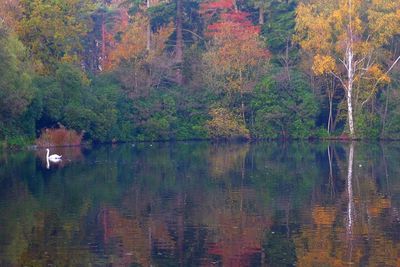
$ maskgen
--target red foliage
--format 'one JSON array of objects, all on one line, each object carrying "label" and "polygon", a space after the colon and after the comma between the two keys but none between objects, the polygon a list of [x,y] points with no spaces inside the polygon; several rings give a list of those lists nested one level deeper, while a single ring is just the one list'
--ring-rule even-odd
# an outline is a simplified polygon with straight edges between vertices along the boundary
[{"label": "red foliage", "polygon": [[201,4],[200,9],[201,13],[213,12],[218,9],[233,9],[234,7],[234,1],[232,0],[220,0],[218,1],[208,1]]},{"label": "red foliage", "polygon": [[234,37],[238,39],[244,40],[249,39],[249,37],[259,36],[260,28],[257,26],[252,25],[251,22],[247,23],[243,23],[231,21],[220,21],[222,22],[217,22],[208,26],[207,31],[208,29],[207,35],[211,37],[217,37],[217,39],[219,35],[225,35],[228,33]]},{"label": "red foliage", "polygon": [[229,21],[239,23],[243,25],[244,26],[252,26],[252,24],[250,20],[248,20],[249,13],[241,11],[234,11],[232,12],[226,13],[222,13],[220,16],[222,21]]},{"label": "red foliage", "polygon": [[36,145],[39,147],[44,147],[65,146],[76,146],[80,145],[83,137],[83,132],[79,134],[74,130],[68,130],[64,128],[60,128],[58,129],[46,129],[42,130],[41,136],[36,140]]},{"label": "red foliage", "polygon": [[225,35],[229,32],[233,37],[246,40],[250,36],[259,35],[260,31],[260,27],[252,24],[248,17],[249,17],[249,13],[235,10],[234,6],[234,2],[231,0],[218,0],[220,1],[206,2],[201,6],[201,12],[206,20],[217,14],[218,14],[218,21],[208,25],[206,34],[212,37],[217,37],[222,34]]}]

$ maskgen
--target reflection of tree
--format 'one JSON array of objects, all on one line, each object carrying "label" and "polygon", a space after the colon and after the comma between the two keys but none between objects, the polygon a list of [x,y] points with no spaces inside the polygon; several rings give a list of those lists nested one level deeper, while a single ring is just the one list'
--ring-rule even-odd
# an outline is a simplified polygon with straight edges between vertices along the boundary
[{"label": "reflection of tree", "polygon": [[142,266],[150,266],[150,251],[148,246],[143,245],[149,243],[149,233],[147,233],[147,229],[135,218],[127,218],[123,216],[114,208],[110,208],[104,207],[101,213],[100,219],[103,226],[104,236],[104,242],[107,247],[116,247],[121,248],[115,252],[116,256],[114,262],[117,266],[128,266],[133,263],[139,264]]},{"label": "reflection of tree", "polygon": [[0,205],[0,252],[0,266],[6,266],[12,265],[17,266],[20,262],[20,256],[29,248],[29,240],[26,238],[30,233],[38,224],[35,217],[38,207],[37,203],[25,184],[17,178],[13,177],[10,179],[12,183],[7,186],[4,183],[0,184],[1,191],[1,200],[10,204],[8,206]]},{"label": "reflection of tree", "polygon": [[233,144],[225,146],[215,146],[211,147],[210,152],[209,158],[210,166],[210,172],[211,176],[217,178],[222,177],[226,175],[231,171],[239,169],[243,170],[242,166],[241,166],[249,150],[249,144]]},{"label": "reflection of tree", "polygon": [[[397,266],[397,256],[400,249],[399,239],[396,243],[394,237],[387,234],[387,227],[393,224],[392,219],[388,217],[389,211],[393,210],[390,198],[379,191],[378,177],[386,174],[380,171],[375,157],[368,155],[372,150],[366,151],[362,149],[355,154],[356,143],[350,143],[346,161],[338,162],[339,177],[345,186],[335,189],[342,192],[338,193],[333,201],[334,206],[323,204],[324,198],[314,200],[312,211],[313,223],[302,226],[301,231],[294,237],[298,259],[297,266],[341,266],[345,265],[366,266]],[[337,161],[340,157],[334,157]]]},{"label": "reflection of tree", "polygon": [[[102,147],[96,150],[86,150],[84,161],[77,161],[62,168],[45,171],[33,153],[24,152],[0,157],[0,261],[0,265],[37,265],[75,266],[81,264],[100,266],[113,264],[123,266],[135,265],[148,266],[209,266],[213,264],[228,266],[256,266],[265,264],[269,266],[340,266],[350,264],[357,266],[396,266],[400,248],[399,230],[400,171],[397,165],[400,152],[397,146],[367,147],[355,143],[346,147],[340,144],[317,144],[288,143],[284,146],[272,142],[253,145],[227,144],[211,146],[205,143],[187,144],[141,144],[134,147],[128,146]],[[388,156],[382,155],[383,147]]]},{"label": "reflection of tree", "polygon": [[[251,266],[254,259],[261,258],[257,261],[261,262],[262,240],[264,231],[269,228],[271,222],[268,217],[257,214],[253,214],[247,210],[241,208],[239,203],[233,203],[226,205],[220,205],[219,208],[211,209],[209,216],[213,218],[213,223],[215,231],[208,239],[209,244],[208,252],[212,255],[220,257],[220,263],[223,266]],[[252,192],[244,192],[247,202],[252,194]],[[231,195],[236,193],[229,193],[227,196]]]},{"label": "reflection of tree", "polygon": [[347,186],[348,201],[347,208],[347,221],[346,230],[347,240],[349,248],[348,247],[349,257],[349,262],[350,262],[352,258],[353,248],[353,231],[355,215],[354,205],[353,188],[353,172],[354,150],[354,142],[351,142],[349,150],[348,161],[348,170],[346,182]]}]

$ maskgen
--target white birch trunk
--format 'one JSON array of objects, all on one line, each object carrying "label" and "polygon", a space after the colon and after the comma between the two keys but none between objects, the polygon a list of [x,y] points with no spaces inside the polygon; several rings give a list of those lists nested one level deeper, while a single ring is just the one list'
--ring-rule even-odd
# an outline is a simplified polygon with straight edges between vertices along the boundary
[{"label": "white birch trunk", "polygon": [[351,78],[349,77],[347,92],[347,99],[348,115],[348,119],[350,134],[351,138],[355,137],[354,123],[353,116],[353,109],[352,100],[353,84],[353,80],[352,82],[353,77],[351,75]]},{"label": "white birch trunk", "polygon": [[347,69],[347,96],[348,116],[348,120],[351,139],[355,137],[354,125],[353,114],[353,107],[352,100],[353,86],[355,71],[354,59],[353,46],[353,40],[352,17],[352,13],[351,15],[352,9],[352,4],[351,0],[349,0],[349,15],[348,42],[346,51]]}]

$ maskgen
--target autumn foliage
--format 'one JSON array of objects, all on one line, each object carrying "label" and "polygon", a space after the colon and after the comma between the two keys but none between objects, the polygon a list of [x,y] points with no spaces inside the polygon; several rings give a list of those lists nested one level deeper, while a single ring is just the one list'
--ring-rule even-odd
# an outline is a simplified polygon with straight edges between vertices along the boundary
[{"label": "autumn foliage", "polygon": [[39,147],[44,147],[65,146],[76,146],[80,145],[83,137],[83,133],[78,134],[75,130],[70,130],[63,128],[60,128],[56,129],[46,129],[42,130],[42,132],[40,136],[36,141],[36,145]]},{"label": "autumn foliage", "polygon": [[210,111],[212,118],[208,123],[207,127],[209,134],[212,138],[242,138],[249,139],[250,135],[249,131],[241,121],[233,114],[227,110],[223,108],[215,108]]},{"label": "autumn foliage", "polygon": [[143,58],[143,60],[149,61],[155,57],[161,55],[165,48],[165,43],[167,39],[173,32],[173,25],[171,24],[161,28],[157,32],[153,34],[153,49],[149,53],[146,49],[147,42],[145,33],[147,28],[146,26],[148,19],[143,16],[137,15],[133,23],[123,34],[121,41],[116,43],[115,48],[110,53],[105,63],[105,67],[108,71],[114,69],[121,61],[126,60]]},{"label": "autumn foliage", "polygon": [[209,52],[209,59],[211,64],[216,67],[216,72],[230,72],[230,76],[240,76],[236,87],[237,91],[243,89],[243,74],[248,68],[257,66],[260,61],[265,61],[269,55],[268,51],[264,48],[259,38],[260,31],[260,27],[252,24],[248,17],[249,13],[235,10],[233,1],[225,0],[214,2],[207,2],[202,5],[201,10],[206,22],[214,18],[212,17],[218,17],[218,20],[208,25],[206,35],[212,40],[213,47]]}]

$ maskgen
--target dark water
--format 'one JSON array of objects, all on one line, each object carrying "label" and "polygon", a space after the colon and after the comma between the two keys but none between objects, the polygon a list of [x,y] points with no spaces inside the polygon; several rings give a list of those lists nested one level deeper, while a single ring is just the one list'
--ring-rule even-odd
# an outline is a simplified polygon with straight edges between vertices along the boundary
[{"label": "dark water", "polygon": [[300,143],[214,144],[199,142],[195,143],[179,143],[122,145],[93,148],[72,148],[53,151],[64,154],[62,164],[51,164],[48,169],[44,160],[45,151],[3,152],[0,156],[0,266],[400,266],[400,143]]}]

